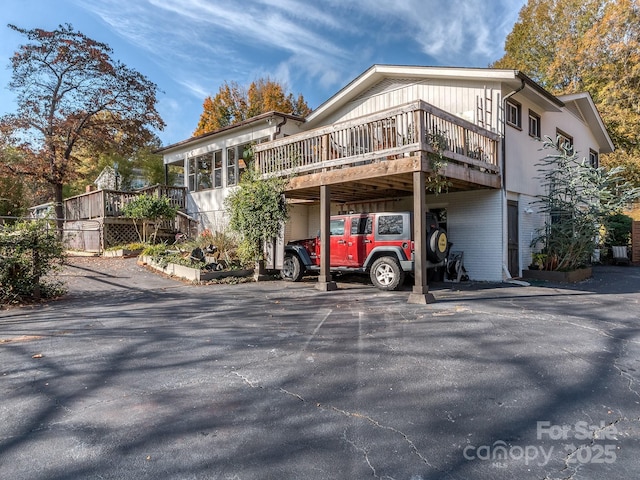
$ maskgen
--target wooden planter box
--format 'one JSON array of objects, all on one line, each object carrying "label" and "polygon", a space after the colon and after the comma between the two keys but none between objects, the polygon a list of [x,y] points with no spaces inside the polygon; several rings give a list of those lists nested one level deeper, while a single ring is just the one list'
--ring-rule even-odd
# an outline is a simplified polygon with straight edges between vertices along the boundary
[{"label": "wooden planter box", "polygon": [[142,250],[116,249],[118,250],[106,250],[102,253],[104,257],[134,257],[140,255]]},{"label": "wooden planter box", "polygon": [[149,256],[140,256],[139,263],[143,265],[147,265],[156,270],[171,276],[175,276],[192,281],[204,281],[232,277],[244,277],[252,275],[255,271],[252,269],[239,270],[217,271],[207,272],[199,269],[171,263],[163,267],[158,264]]},{"label": "wooden planter box", "polygon": [[559,271],[537,270],[523,270],[523,278],[526,279],[547,281],[557,283],[575,283],[592,277],[592,268],[590,267],[584,268],[565,272]]}]

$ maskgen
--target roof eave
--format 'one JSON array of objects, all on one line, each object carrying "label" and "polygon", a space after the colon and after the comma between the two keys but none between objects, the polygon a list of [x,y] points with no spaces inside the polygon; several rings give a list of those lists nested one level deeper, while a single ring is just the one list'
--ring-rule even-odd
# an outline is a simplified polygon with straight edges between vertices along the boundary
[{"label": "roof eave", "polygon": [[243,128],[255,123],[263,121],[273,117],[286,118],[287,120],[291,120],[299,122],[305,122],[305,118],[300,116],[274,111],[269,111],[234,124],[220,128],[219,129],[186,139],[176,143],[168,145],[154,151],[153,153],[165,153],[168,151],[183,147],[190,144],[199,142],[211,137],[227,132],[231,130]]},{"label": "roof eave", "polygon": [[599,112],[591,96],[587,91],[578,93],[560,96],[559,98],[566,103],[575,102],[580,105],[580,110],[587,113],[589,118],[585,119],[591,124],[595,124],[598,128],[591,128],[595,136],[598,141],[600,149],[600,153],[611,153],[616,149]]},{"label": "roof eave", "polygon": [[558,108],[564,106],[560,100],[545,90],[530,78],[517,70],[482,68],[448,67],[413,66],[391,65],[374,64],[314,110],[307,118],[307,123],[311,126],[337,109],[349,99],[354,98],[374,85],[383,78],[395,77],[400,78],[452,78],[503,82],[514,86],[523,81],[539,96],[543,97],[546,102],[554,108]]}]

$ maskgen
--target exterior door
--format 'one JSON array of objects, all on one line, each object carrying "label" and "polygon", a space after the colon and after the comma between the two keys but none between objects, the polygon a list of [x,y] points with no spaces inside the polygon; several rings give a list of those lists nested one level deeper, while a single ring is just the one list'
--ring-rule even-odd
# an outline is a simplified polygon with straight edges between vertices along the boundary
[{"label": "exterior door", "polygon": [[508,266],[509,272],[512,277],[516,277],[520,276],[519,255],[519,239],[518,232],[519,228],[518,224],[519,220],[518,215],[518,201],[508,201],[507,210],[508,208],[508,224],[507,228],[508,232]]}]

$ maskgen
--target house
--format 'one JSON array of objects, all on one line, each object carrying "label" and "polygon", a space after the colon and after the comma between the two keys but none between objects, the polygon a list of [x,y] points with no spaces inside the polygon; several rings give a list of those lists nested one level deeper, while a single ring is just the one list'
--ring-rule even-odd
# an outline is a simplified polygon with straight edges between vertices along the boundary
[{"label": "house", "polygon": [[[264,175],[293,175],[286,194],[292,205],[292,216],[285,230],[284,240],[313,236],[319,231],[328,240],[324,223],[332,213],[348,212],[413,210],[418,233],[425,209],[435,212],[446,229],[454,250],[464,252],[465,269],[472,280],[501,281],[510,276],[518,276],[531,260],[530,241],[536,229],[544,224],[544,217],[536,212],[535,197],[542,193],[536,165],[543,156],[541,138],[560,136],[595,166],[601,154],[613,151],[613,144],[589,94],[584,93],[555,97],[518,70],[373,65],[304,118],[270,112],[226,128],[162,148],[166,168],[178,169],[184,176],[187,193],[187,214],[200,219],[201,228],[219,229],[225,226],[223,199],[245,167],[242,154],[246,145],[255,144],[255,165]],[[433,171],[430,153],[441,153],[448,163],[439,170],[449,184],[448,191],[437,195],[425,190]],[[416,268],[415,295],[428,293],[422,268]],[[416,253],[422,243],[425,239],[416,237]],[[321,273],[320,283],[331,280]],[[417,253],[416,265],[423,264]]]}]

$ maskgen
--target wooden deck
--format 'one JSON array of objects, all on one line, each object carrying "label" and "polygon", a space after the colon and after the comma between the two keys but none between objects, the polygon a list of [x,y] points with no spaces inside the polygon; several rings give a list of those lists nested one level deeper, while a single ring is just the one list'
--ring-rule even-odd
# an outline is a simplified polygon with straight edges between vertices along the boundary
[{"label": "wooden deck", "polygon": [[332,201],[344,202],[411,195],[413,191],[412,173],[417,171],[432,172],[428,154],[435,154],[434,144],[439,144],[448,164],[441,172],[451,183],[450,191],[484,188],[500,188],[501,182],[499,162],[499,135],[421,101],[417,101],[371,115],[298,134],[256,146],[255,152],[256,166],[264,176],[290,176],[287,196],[294,199],[315,200],[320,199],[319,186],[331,185]]},{"label": "wooden deck", "polygon": [[155,185],[133,192],[128,192],[112,190],[97,190],[69,198],[64,201],[65,221],[84,220],[99,218],[119,217],[123,216],[122,208],[128,203],[138,196],[145,194],[156,196],[166,196],[170,199],[172,204],[176,206],[183,212],[186,210],[186,188],[160,185]]},{"label": "wooden deck", "polygon": [[138,241],[138,236],[132,219],[125,218],[122,210],[124,206],[138,196],[145,194],[156,196],[167,196],[173,205],[180,209],[175,219],[162,221],[158,237],[173,242],[175,232],[181,232],[191,236],[197,234],[197,230],[194,219],[186,215],[186,187],[179,187],[156,185],[134,192],[129,192],[110,190],[97,190],[69,198],[64,201],[65,221],[65,236],[69,247],[80,250],[99,251],[112,246],[121,245]]}]

